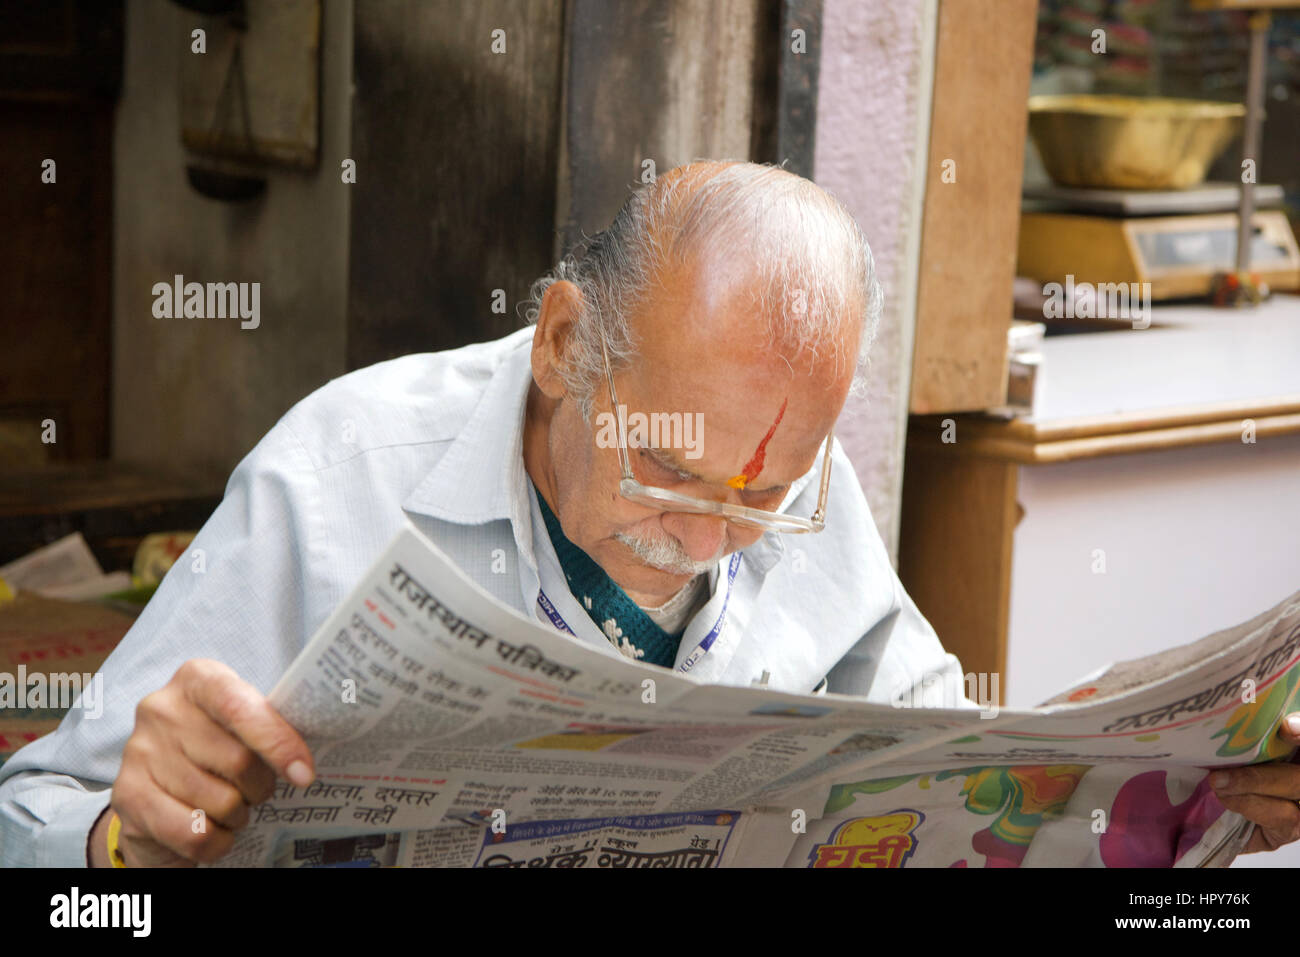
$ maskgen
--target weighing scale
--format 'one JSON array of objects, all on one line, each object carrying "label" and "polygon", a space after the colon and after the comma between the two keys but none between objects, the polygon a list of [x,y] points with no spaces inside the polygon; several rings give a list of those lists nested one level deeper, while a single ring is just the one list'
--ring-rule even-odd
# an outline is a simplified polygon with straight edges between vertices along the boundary
[{"label": "weighing scale", "polygon": [[[1043,282],[1063,282],[1068,274],[1078,283],[1150,283],[1152,300],[1205,296],[1210,293],[1215,275],[1235,269],[1241,187],[1231,183],[1209,183],[1183,190],[1088,189],[1050,185],[1027,187],[1020,225],[1017,274]],[[1273,209],[1284,201],[1280,185],[1257,185],[1254,190],[1253,230],[1249,261],[1251,271],[1273,290],[1300,290],[1300,249],[1283,210]]]},{"label": "weighing scale", "polygon": [[[1076,283],[1148,283],[1153,300],[1212,295],[1216,305],[1259,303],[1265,284],[1272,290],[1300,289],[1300,252],[1284,212],[1265,208],[1282,203],[1282,189],[1243,178],[1241,183],[1211,183],[1179,190],[1139,190],[1048,186],[1026,190],[1025,197],[1038,203],[1022,207],[1017,274],[1045,282],[1061,282],[1070,274]],[[1258,156],[1264,112],[1265,61],[1271,9],[1298,7],[1300,0],[1193,0],[1193,6],[1206,9],[1236,9],[1249,11],[1250,47],[1243,136],[1243,165]]]}]

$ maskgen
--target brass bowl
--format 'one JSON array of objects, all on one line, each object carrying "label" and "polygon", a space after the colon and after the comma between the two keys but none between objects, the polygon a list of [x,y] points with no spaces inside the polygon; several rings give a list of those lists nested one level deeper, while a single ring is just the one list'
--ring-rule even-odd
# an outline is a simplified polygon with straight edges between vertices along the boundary
[{"label": "brass bowl", "polygon": [[1197,100],[1109,95],[1042,95],[1029,98],[1029,129],[1048,173],[1057,184],[1066,186],[1132,189],[1179,189],[1197,185],[1203,181],[1209,167],[1238,134],[1246,111],[1243,105]]}]

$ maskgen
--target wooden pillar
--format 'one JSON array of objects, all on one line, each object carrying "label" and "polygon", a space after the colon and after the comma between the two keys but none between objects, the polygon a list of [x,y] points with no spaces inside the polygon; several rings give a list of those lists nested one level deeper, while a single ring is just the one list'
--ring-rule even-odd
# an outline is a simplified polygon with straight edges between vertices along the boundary
[{"label": "wooden pillar", "polygon": [[[958,444],[943,444],[934,433],[935,419],[915,423],[909,433],[902,499],[902,535],[899,553],[899,578],[919,609],[934,628],[946,650],[957,656],[966,672],[1006,675],[1006,638],[1009,616],[1012,545],[1019,511],[1016,499],[1018,465],[1014,462],[965,454]],[[999,684],[1005,694],[1005,680]]]},{"label": "wooden pillar", "polygon": [[[357,183],[352,187],[347,367],[354,368],[409,352],[448,349],[501,336],[521,326],[517,310],[532,281],[552,264],[563,28],[563,0],[369,0],[355,4],[352,153],[357,165]],[[494,290],[505,291],[505,311],[493,312]]]},{"label": "wooden pillar", "polygon": [[1007,331],[1011,320],[1028,96],[1035,34],[1037,0],[940,0],[929,152],[924,210],[910,409],[917,414],[989,408],[1004,403],[1007,371]]},{"label": "wooden pillar", "polygon": [[668,169],[698,158],[749,159],[754,156],[752,139],[756,79],[776,57],[761,0],[720,0],[706,4],[679,0],[631,0],[614,4],[603,0],[568,0],[566,20],[567,62],[562,153],[558,187],[557,256],[582,238],[606,227],[624,203],[631,188]]},{"label": "wooden pillar", "polygon": [[[532,282],[576,242],[608,225],[633,187],[674,166],[700,158],[781,161],[798,173],[810,175],[814,150],[821,0],[628,0],[614,4],[599,0],[368,0],[355,6],[352,152],[358,180],[351,188],[348,365],[351,369],[411,351],[444,349],[501,336],[521,325],[520,307]],[[496,289],[505,290],[506,310],[491,310]],[[503,30],[504,49],[494,49],[495,30]],[[803,30],[797,52],[791,43],[795,29]]]}]

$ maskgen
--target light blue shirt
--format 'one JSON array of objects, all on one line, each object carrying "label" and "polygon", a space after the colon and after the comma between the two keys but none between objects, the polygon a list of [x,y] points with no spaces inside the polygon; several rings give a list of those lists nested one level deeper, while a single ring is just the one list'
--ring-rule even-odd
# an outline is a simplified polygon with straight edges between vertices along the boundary
[{"label": "light blue shirt", "polygon": [[[521,458],[524,414],[530,382],[531,326],[502,339],[453,351],[405,356],[334,379],[291,409],[234,470],[222,502],[103,667],[104,710],[96,720],[74,706],[57,730],[25,747],[0,769],[0,866],[85,866],[88,832],[108,802],[139,699],[164,686],[186,659],[219,659],[265,694],[405,522],[411,522],[499,600],[546,623],[558,615],[579,640],[606,654],[620,654],[568,590]],[[710,572],[710,598],[687,624],[675,667],[707,682],[747,686],[767,674],[767,687],[801,693],[827,690],[887,702],[907,689],[908,700],[930,702],[960,669],[905,593],[887,557],[852,466],[836,443],[825,531],[796,537],[769,533]],[[782,509],[811,515],[818,490],[819,465],[792,488]]]}]

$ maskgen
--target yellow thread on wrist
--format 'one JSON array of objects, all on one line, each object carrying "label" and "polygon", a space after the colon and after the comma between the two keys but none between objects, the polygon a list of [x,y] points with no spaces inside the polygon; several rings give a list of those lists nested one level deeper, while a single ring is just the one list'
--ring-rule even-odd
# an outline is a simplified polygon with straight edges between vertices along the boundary
[{"label": "yellow thread on wrist", "polygon": [[126,866],[124,858],[118,846],[121,828],[121,819],[114,811],[108,827],[107,840],[107,849],[112,866],[116,868],[125,868]]}]

